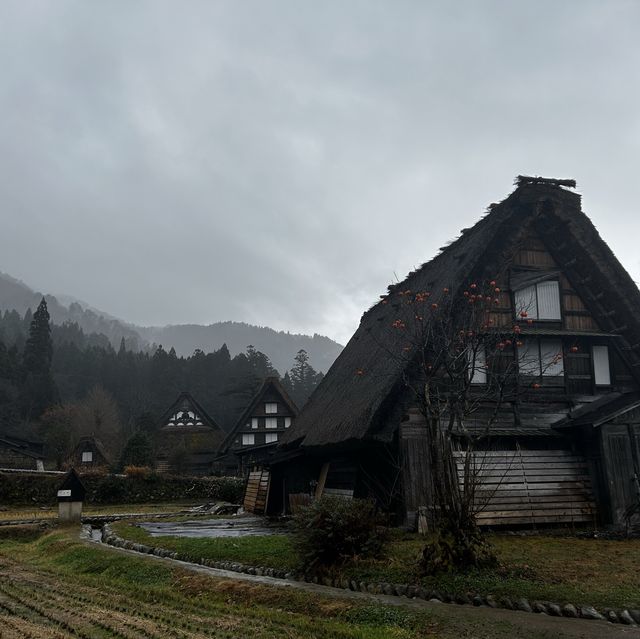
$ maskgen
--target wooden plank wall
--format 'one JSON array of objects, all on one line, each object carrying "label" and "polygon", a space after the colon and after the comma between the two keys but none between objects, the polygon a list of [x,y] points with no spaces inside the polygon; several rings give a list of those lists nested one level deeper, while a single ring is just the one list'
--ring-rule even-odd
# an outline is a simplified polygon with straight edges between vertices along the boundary
[{"label": "wooden plank wall", "polygon": [[257,469],[250,472],[248,480],[243,504],[245,511],[257,514],[264,514],[266,511],[270,480],[270,474],[268,470],[264,469]]},{"label": "wooden plank wall", "polygon": [[[516,450],[512,451],[484,451],[474,453],[475,470],[470,474],[476,478],[476,503],[479,509],[478,524],[485,526],[494,526],[583,523],[593,522],[596,510],[587,463],[582,457],[563,450]],[[464,460],[465,452],[456,453],[460,486],[463,490]]]}]

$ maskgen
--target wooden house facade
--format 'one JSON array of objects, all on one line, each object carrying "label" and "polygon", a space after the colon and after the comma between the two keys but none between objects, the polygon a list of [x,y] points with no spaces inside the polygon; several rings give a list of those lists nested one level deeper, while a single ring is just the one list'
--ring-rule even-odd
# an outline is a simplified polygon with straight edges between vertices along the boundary
[{"label": "wooden house facade", "polygon": [[263,464],[272,456],[278,444],[289,430],[298,412],[297,407],[286,391],[277,377],[268,377],[264,381],[248,406],[221,445],[217,462],[220,472],[227,474],[238,474],[243,476],[257,464]]},{"label": "wooden house facade", "polygon": [[161,473],[166,473],[197,476],[208,475],[213,472],[213,463],[218,449],[224,438],[224,432],[189,392],[182,392],[165,412],[160,421],[154,444],[155,446],[156,470]]},{"label": "wooden house facade", "polygon": [[[421,508],[430,508],[430,483],[425,422],[407,390],[408,361],[389,356],[389,326],[403,316],[398,296],[428,290],[435,305],[442,294],[458,295],[473,282],[492,281],[497,291],[488,324],[493,331],[518,331],[519,339],[513,350],[519,378],[528,390],[500,411],[491,428],[491,444],[474,454],[484,460],[481,491],[487,497],[478,518],[483,525],[517,525],[599,523],[623,525],[640,501],[640,291],[585,215],[573,181],[519,177],[515,191],[499,204],[491,205],[485,216],[432,259],[389,290],[363,317],[355,333],[281,443],[277,458],[271,467],[270,511],[285,511],[296,494],[337,494],[372,497],[413,522]],[[456,456],[464,460],[465,443],[461,436]],[[486,380],[480,375],[476,381],[479,390]]]}]

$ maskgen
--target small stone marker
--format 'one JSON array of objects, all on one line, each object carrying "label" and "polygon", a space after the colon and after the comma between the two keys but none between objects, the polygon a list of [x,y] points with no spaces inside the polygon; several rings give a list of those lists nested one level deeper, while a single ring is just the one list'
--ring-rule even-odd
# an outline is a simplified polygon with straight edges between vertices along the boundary
[{"label": "small stone marker", "polygon": [[59,516],[60,521],[80,521],[82,513],[83,502],[87,491],[73,468],[67,474],[57,493]]}]

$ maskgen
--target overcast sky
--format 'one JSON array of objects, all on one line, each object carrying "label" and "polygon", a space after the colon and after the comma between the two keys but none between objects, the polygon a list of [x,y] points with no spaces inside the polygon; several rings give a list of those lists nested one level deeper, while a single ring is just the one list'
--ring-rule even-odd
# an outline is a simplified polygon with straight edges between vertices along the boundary
[{"label": "overcast sky", "polygon": [[139,324],[206,323],[230,319],[298,332],[321,333],[346,343],[363,313],[396,277],[401,278],[480,217],[487,205],[507,196],[517,173],[576,178],[585,210],[635,280],[640,280],[640,37],[639,1],[451,1],[214,1],[3,0],[0,6],[0,268],[43,292],[71,294],[115,315]]}]

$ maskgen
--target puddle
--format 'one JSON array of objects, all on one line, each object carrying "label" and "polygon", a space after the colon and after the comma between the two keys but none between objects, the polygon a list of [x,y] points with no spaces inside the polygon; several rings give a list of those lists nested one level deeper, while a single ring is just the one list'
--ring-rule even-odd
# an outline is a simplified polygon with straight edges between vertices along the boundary
[{"label": "puddle", "polygon": [[257,517],[237,517],[231,518],[201,519],[176,522],[159,521],[143,522],[137,524],[153,537],[164,536],[195,537],[206,538],[233,537],[286,534],[285,529],[279,526],[271,525],[264,519]]}]

